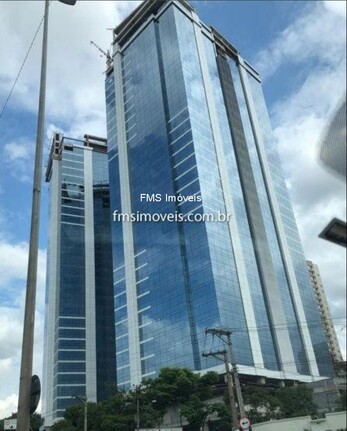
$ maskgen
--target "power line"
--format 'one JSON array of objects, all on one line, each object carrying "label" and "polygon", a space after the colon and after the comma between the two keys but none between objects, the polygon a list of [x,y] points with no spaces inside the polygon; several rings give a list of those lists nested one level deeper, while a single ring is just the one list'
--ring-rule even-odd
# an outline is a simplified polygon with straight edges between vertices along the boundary
[{"label": "power line", "polygon": [[10,91],[2,109],[0,115],[0,121],[2,117],[8,104],[16,85],[26,62],[30,52],[33,46],[39,31],[41,27],[44,20],[44,16],[43,16],[40,22],[36,31],[29,47],[23,61],[21,66],[17,75]]},{"label": "power line", "polygon": [[[299,321],[295,322],[283,323],[274,325],[269,323],[268,324],[253,326],[235,327],[232,331],[233,333],[240,332],[248,332],[262,330],[266,330],[275,329],[282,330],[299,328],[308,327],[317,327],[322,326],[322,319],[315,319],[313,320],[308,320],[305,322]],[[337,317],[330,319],[331,321],[342,320],[346,320],[346,316],[340,316],[342,317]],[[341,325],[345,326],[344,322],[338,323],[337,321],[335,324]]]}]

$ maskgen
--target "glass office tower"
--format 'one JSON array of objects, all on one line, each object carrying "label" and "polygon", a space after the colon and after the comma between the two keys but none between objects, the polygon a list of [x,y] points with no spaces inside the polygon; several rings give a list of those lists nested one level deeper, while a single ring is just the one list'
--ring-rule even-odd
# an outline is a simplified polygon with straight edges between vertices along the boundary
[{"label": "glass office tower", "polygon": [[114,387],[115,377],[114,319],[113,298],[111,234],[110,230],[107,146],[107,140],[85,135],[84,141],[67,138],[54,132],[46,176],[46,180],[50,183],[50,216],[47,273],[43,392],[43,414],[46,428],[63,416],[66,408],[79,402],[73,395],[85,397],[90,401],[102,400],[108,396]]},{"label": "glass office tower", "polygon": [[[106,74],[106,95],[112,224],[117,383],[124,387],[139,383],[143,377],[154,377],[163,366],[187,367],[195,370],[218,369],[219,361],[200,356],[210,346],[203,331],[208,327],[227,327],[233,331],[232,340],[240,373],[267,377],[296,379],[306,381],[333,373],[326,341],[320,322],[291,205],[286,187],[263,96],[259,74],[240,55],[238,51],[214,29],[205,26],[186,1],[153,1],[142,3],[114,32],[113,64]],[[228,216],[226,221],[149,221],[150,216],[157,220],[157,214],[186,219],[188,215],[223,214]]]}]

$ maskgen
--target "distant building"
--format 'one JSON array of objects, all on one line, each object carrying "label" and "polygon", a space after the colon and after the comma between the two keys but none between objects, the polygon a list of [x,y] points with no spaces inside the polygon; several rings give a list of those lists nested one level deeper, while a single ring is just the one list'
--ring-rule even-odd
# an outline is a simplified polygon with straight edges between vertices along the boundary
[{"label": "distant building", "polygon": [[336,333],[331,317],[329,307],[320,275],[318,266],[311,261],[306,261],[308,267],[312,286],[313,287],[321,318],[328,343],[329,351],[333,361],[335,365],[343,362],[343,358],[341,352],[337,338]]},{"label": "distant building", "polygon": [[85,135],[84,141],[68,138],[58,133],[54,133],[46,176],[46,180],[50,185],[50,208],[44,348],[43,405],[44,429],[63,417],[66,408],[79,402],[72,396],[76,395],[85,396],[90,401],[104,400],[114,387],[115,379],[114,315],[113,306],[112,258],[110,236],[109,193],[108,185],[107,140]]}]

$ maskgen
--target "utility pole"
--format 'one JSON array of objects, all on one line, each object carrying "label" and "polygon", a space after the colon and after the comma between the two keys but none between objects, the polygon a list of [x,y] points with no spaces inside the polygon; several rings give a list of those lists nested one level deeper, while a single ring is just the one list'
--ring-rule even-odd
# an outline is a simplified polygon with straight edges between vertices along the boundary
[{"label": "utility pole", "polygon": [[[210,334],[218,336],[222,341],[228,345],[231,367],[232,365],[232,372],[235,384],[237,398],[240,415],[242,417],[246,417],[241,387],[235,357],[231,340],[232,330],[225,328],[209,328],[205,330],[205,334]],[[225,338],[222,337],[227,337]]]},{"label": "utility pole", "polygon": [[241,388],[238,372],[232,344],[231,339],[231,331],[227,331],[227,340],[233,372],[235,383],[236,391],[241,418],[246,416],[244,407],[244,403]]},{"label": "utility pole", "polygon": [[83,395],[72,395],[72,398],[75,398],[80,401],[84,404],[84,431],[87,431],[88,426],[87,421],[88,414],[87,411],[88,401],[87,396]]},{"label": "utility pole", "polygon": [[202,353],[202,356],[205,357],[213,356],[217,359],[221,359],[217,356],[223,355],[226,373],[227,379],[228,391],[228,395],[232,416],[232,431],[237,430],[238,426],[238,420],[237,409],[236,407],[233,386],[232,377],[229,366],[228,356],[226,350],[217,351],[206,353]]},{"label": "utility pole", "polygon": [[88,404],[87,402],[87,398],[85,399],[84,408],[84,431],[87,431],[87,408]]},{"label": "utility pole", "polygon": [[136,430],[139,431],[140,427],[140,397],[141,387],[140,385],[136,385],[135,392],[136,390]]}]

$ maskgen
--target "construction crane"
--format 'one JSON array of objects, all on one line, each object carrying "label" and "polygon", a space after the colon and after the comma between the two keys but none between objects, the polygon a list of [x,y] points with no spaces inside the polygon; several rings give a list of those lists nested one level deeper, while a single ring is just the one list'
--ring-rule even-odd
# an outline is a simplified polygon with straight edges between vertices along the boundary
[{"label": "construction crane", "polygon": [[102,55],[100,55],[100,57],[105,56],[106,58],[106,60],[107,68],[111,67],[112,63],[112,59],[109,50],[105,51],[96,44],[95,42],[91,41],[89,42],[96,47]]}]

